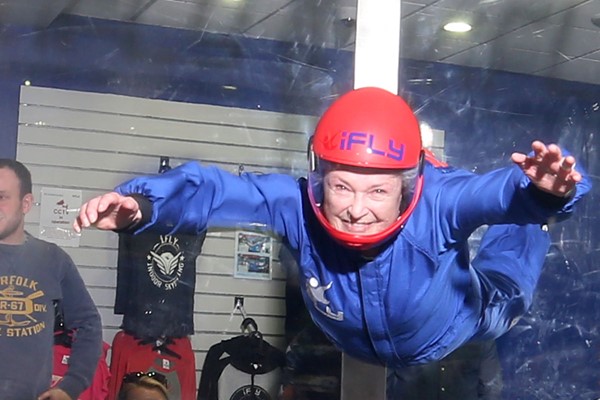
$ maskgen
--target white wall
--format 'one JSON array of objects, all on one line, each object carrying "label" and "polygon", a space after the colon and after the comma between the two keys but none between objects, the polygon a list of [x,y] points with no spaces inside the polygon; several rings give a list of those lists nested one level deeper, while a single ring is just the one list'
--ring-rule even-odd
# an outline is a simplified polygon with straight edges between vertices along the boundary
[{"label": "white wall", "polygon": [[[261,111],[143,99],[121,96],[23,86],[21,91],[17,159],[27,165],[32,173],[35,198],[39,201],[42,187],[55,187],[81,190],[85,200],[109,190],[122,181],[141,174],[153,174],[157,172],[160,156],[170,156],[172,167],[189,160],[198,160],[237,173],[240,163],[246,171],[279,172],[303,175],[306,167],[306,142],[315,122],[315,118]],[[285,272],[277,260],[278,241],[274,253],[275,259],[271,281],[233,278],[234,237],[232,232],[210,231],[197,262],[197,280],[195,294],[195,333],[192,338],[198,377],[207,351],[214,343],[240,334],[241,313],[232,314],[235,295],[244,295],[246,313],[255,319],[266,340],[283,349],[285,306]],[[75,261],[102,316],[105,341],[111,343],[120,325],[122,317],[113,314],[116,279],[117,237],[115,233],[91,229],[84,231],[80,239],[80,247],[63,247]],[[40,205],[28,215],[27,230],[35,236],[39,231]]]}]

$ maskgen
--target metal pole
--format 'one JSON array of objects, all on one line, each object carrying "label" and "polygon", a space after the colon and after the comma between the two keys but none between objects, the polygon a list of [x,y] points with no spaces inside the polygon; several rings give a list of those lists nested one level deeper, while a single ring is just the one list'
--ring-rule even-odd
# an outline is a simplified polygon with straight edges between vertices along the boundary
[{"label": "metal pole", "polygon": [[370,86],[381,87],[393,93],[398,93],[398,77],[400,46],[401,0],[357,0],[357,4],[355,60],[354,88]]},{"label": "metal pole", "polygon": [[[357,29],[356,36],[354,88],[373,86],[383,88],[393,93],[398,94],[398,82],[400,46],[401,0],[357,0]],[[386,400],[386,369],[381,366],[368,364],[343,354],[342,359],[341,394],[341,400]]]}]

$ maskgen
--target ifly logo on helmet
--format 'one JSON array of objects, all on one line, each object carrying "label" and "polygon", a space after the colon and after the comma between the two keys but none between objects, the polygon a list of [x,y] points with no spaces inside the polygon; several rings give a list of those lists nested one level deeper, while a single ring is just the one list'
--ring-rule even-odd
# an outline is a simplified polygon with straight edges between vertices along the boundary
[{"label": "ifly logo on helmet", "polygon": [[342,150],[351,150],[356,146],[366,147],[368,153],[387,157],[399,161],[403,160],[405,144],[396,145],[395,141],[391,139],[388,142],[387,149],[377,149],[374,144],[375,140],[375,136],[372,134],[361,132],[342,132],[342,136],[339,148]]}]

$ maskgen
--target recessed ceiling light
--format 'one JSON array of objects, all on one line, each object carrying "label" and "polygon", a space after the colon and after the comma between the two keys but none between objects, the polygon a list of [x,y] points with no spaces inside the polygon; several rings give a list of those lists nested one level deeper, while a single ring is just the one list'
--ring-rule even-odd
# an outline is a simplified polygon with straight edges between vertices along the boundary
[{"label": "recessed ceiling light", "polygon": [[451,32],[456,32],[461,33],[470,31],[473,27],[471,25],[465,22],[455,21],[457,22],[451,22],[444,25],[444,30]]},{"label": "recessed ceiling light", "polygon": [[356,27],[356,19],[351,17],[344,17],[346,18],[341,18],[339,21],[342,25],[349,28],[354,27]]}]

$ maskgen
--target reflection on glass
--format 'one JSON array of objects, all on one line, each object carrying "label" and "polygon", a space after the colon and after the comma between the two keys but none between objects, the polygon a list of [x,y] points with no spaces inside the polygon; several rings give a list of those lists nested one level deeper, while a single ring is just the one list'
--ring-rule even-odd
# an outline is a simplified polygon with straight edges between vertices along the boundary
[{"label": "reflection on glass", "polygon": [[[113,1],[106,3],[82,0],[74,2],[56,1],[35,5],[15,1],[2,5],[0,39],[1,157],[16,157],[38,169],[36,186],[81,188],[88,197],[134,174],[154,172],[157,154],[169,154],[176,163],[195,158],[233,169],[238,160],[217,159],[214,152],[191,154],[180,144],[165,150],[165,142],[148,143],[149,132],[135,123],[107,128],[111,138],[102,149],[86,138],[95,136],[99,125],[80,103],[57,107],[20,101],[21,85],[236,108],[228,117],[196,124],[189,139],[207,148],[212,143],[227,143],[219,127],[240,118],[249,138],[253,127],[242,110],[273,111],[289,115],[318,116],[338,95],[352,88],[356,3],[348,1],[249,1],[243,2]],[[600,363],[597,325],[599,302],[596,294],[600,284],[597,260],[599,243],[597,199],[600,61],[597,20],[599,2],[581,0],[489,1],[428,1],[402,2],[401,62],[399,92],[407,98],[422,122],[445,133],[444,153],[451,164],[482,173],[507,163],[511,151],[525,151],[533,139],[560,142],[577,156],[580,165],[587,168],[596,185],[580,213],[551,232],[552,244],[530,312],[496,343],[503,374],[505,398],[599,398],[597,371]],[[234,252],[217,233],[216,246],[203,248],[213,269],[203,265],[196,284],[194,348],[201,358],[210,345],[239,332],[235,323],[227,324],[234,295],[247,292],[247,298],[272,300],[247,304],[248,312],[261,314],[273,324],[267,335],[284,348],[282,317],[281,307],[275,305],[286,297],[281,290],[267,290],[266,295],[233,280],[233,266],[223,261]],[[115,283],[96,277],[115,273],[115,261],[103,253],[117,254],[117,239],[107,235],[94,240],[82,238],[82,245],[102,255],[82,255],[86,282],[99,288],[101,309],[105,311],[105,337],[112,338],[122,322],[113,315]],[[305,174],[304,160],[268,165],[256,156],[250,168]],[[442,26],[460,16],[473,27],[468,33],[443,32]],[[303,142],[312,131],[314,120],[307,118],[298,134]],[[181,126],[160,125],[162,138],[182,131]],[[281,143],[276,152],[293,152],[303,160],[301,148]],[[37,107],[41,118],[25,120],[27,108]],[[273,285],[284,284],[286,274],[274,270]],[[108,113],[101,102],[91,106],[105,119]],[[123,154],[124,137],[136,143]],[[144,114],[157,126],[156,110]]]}]

